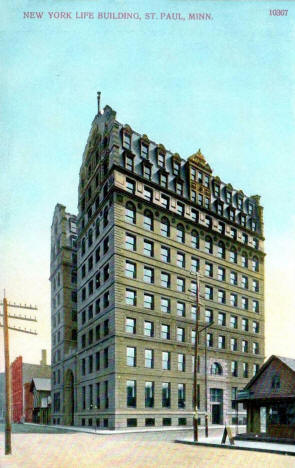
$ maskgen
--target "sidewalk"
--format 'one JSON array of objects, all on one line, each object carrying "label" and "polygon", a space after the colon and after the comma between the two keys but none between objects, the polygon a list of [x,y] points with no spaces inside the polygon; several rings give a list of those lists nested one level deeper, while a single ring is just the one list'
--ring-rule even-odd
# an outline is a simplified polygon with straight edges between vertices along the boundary
[{"label": "sidewalk", "polygon": [[214,447],[224,449],[232,449],[263,452],[272,453],[295,456],[295,445],[274,443],[268,442],[252,441],[248,441],[235,440],[234,445],[230,445],[228,437],[225,444],[221,444],[222,435],[219,437],[212,437],[206,438],[201,436],[196,444],[191,436],[180,440],[175,440],[176,443],[180,443],[192,445],[196,445]]},{"label": "sidewalk", "polygon": [[[55,425],[50,425],[45,427],[50,427],[58,429],[67,430],[71,432],[78,432],[95,434],[102,435],[127,434],[125,433],[139,433],[158,432],[179,431],[177,432],[187,431],[191,431],[193,430],[192,426],[188,427],[184,426],[158,427],[153,427],[145,428],[147,427],[127,428],[114,430],[104,429],[98,428],[97,430],[92,427],[73,426]],[[212,429],[222,429],[225,427],[222,425],[213,425],[209,426],[209,430]],[[24,425],[39,426],[45,426],[39,424],[33,423],[29,423],[25,422]],[[200,431],[204,431],[205,427],[203,426],[198,426]],[[183,440],[192,441],[192,438],[188,437],[189,438]],[[243,428],[246,426],[239,426],[239,428]],[[235,425],[230,427],[236,427]],[[207,438],[203,440],[208,440]]]}]

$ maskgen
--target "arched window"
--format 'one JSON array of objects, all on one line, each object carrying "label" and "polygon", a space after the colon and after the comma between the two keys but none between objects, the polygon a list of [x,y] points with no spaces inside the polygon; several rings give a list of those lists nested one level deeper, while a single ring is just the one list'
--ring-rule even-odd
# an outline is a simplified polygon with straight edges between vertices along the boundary
[{"label": "arched window", "polygon": [[205,239],[205,252],[211,254],[213,253],[213,242],[211,237],[210,236],[206,236]]},{"label": "arched window", "polygon": [[218,256],[219,258],[224,259],[225,257],[225,246],[223,242],[221,240],[218,244]]},{"label": "arched window", "polygon": [[192,247],[199,249],[199,233],[195,230],[193,230],[191,234],[191,243]]},{"label": "arched window", "polygon": [[151,211],[149,210],[145,210],[144,213],[144,222],[143,224],[145,229],[149,231],[153,231],[154,227],[153,226],[153,216]]},{"label": "arched window", "polygon": [[92,245],[93,241],[93,232],[91,228],[88,233],[88,247],[90,247]]},{"label": "arched window", "polygon": [[215,362],[214,362],[211,367],[211,374],[214,375],[221,375],[223,374],[223,370],[221,365],[219,363]]},{"label": "arched window", "polygon": [[235,263],[237,263],[237,252],[235,248],[236,247],[232,247],[230,251],[230,262]]},{"label": "arched window", "polygon": [[170,225],[169,221],[167,217],[163,217],[161,220],[161,235],[166,236],[164,237],[169,237],[170,235]]},{"label": "arched window", "polygon": [[128,202],[126,203],[125,216],[125,220],[130,223],[135,224],[136,222],[136,211],[135,207],[132,202]]},{"label": "arched window", "polygon": [[185,233],[184,226],[182,224],[178,224],[177,227],[177,241],[183,243],[185,242]]},{"label": "arched window", "polygon": [[103,215],[103,226],[106,227],[108,223],[108,207],[105,207]]},{"label": "arched window", "polygon": [[81,247],[82,255],[84,255],[86,250],[86,245],[85,238],[83,238],[81,243]]},{"label": "arched window", "polygon": [[244,252],[242,253],[241,262],[243,267],[247,268],[248,266],[248,256],[246,252]]},{"label": "arched window", "polygon": [[96,238],[99,236],[100,232],[100,223],[98,219],[96,222],[95,230]]},{"label": "arched window", "polygon": [[259,261],[257,257],[255,257],[257,256],[253,257],[252,262],[252,269],[254,272],[258,272],[259,270]]}]

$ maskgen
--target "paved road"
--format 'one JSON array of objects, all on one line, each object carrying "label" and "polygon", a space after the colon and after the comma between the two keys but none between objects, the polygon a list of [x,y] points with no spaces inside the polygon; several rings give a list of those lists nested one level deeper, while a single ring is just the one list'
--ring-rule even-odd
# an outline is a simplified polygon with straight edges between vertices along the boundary
[{"label": "paved road", "polygon": [[[72,433],[67,430],[59,429],[54,428],[49,426],[40,426],[21,424],[12,424],[12,433],[18,434],[19,433],[32,433],[53,434],[59,434]],[[0,424],[0,432],[4,432],[4,428],[5,428],[4,424]]]}]

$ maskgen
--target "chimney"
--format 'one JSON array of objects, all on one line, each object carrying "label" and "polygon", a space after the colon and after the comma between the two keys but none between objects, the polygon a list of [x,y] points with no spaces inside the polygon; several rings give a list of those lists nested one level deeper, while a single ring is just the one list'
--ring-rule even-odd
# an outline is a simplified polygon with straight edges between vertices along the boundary
[{"label": "chimney", "polygon": [[98,91],[97,94],[97,100],[98,110],[98,114],[100,114],[100,102],[101,92]]},{"label": "chimney", "polygon": [[47,354],[46,349],[42,349],[41,354],[41,358],[40,365],[46,365],[47,363]]}]

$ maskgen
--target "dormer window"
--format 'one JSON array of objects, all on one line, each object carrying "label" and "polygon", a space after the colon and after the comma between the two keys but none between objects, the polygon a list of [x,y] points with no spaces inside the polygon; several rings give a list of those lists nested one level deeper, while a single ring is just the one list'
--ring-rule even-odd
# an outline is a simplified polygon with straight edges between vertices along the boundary
[{"label": "dormer window", "polygon": [[143,168],[143,177],[149,180],[151,179],[151,167],[148,163],[148,161],[146,161],[145,163],[144,161]]},{"label": "dormer window", "polygon": [[163,187],[167,188],[168,177],[167,174],[163,173],[160,173],[160,185]]},{"label": "dormer window", "polygon": [[131,148],[131,135],[129,133],[125,132],[123,134],[123,147],[126,149],[130,150]]},{"label": "dormer window", "polygon": [[142,143],[141,146],[141,157],[145,159],[148,159],[148,155],[149,149],[147,145]]},{"label": "dormer window", "polygon": [[246,216],[242,214],[241,214],[240,218],[240,222],[243,227],[246,227]]},{"label": "dormer window", "polygon": [[180,162],[174,160],[173,163],[173,175],[177,176],[178,174],[179,176],[180,170]]},{"label": "dormer window", "polygon": [[165,166],[165,154],[160,152],[158,154],[158,164],[159,166],[164,168]]},{"label": "dormer window", "polygon": [[242,210],[243,208],[243,199],[239,196],[237,199],[237,205],[239,210]]},{"label": "dormer window", "polygon": [[220,195],[220,186],[218,184],[214,184],[214,195],[215,197],[219,197]]},{"label": "dormer window", "polygon": [[199,171],[198,172],[198,183],[201,184],[203,183],[203,173]]},{"label": "dormer window", "polygon": [[232,192],[228,190],[226,190],[226,202],[229,204],[233,203],[232,202]]},{"label": "dormer window", "polygon": [[190,168],[191,175],[191,179],[195,181],[196,179],[196,169],[193,167]]},{"label": "dormer window", "polygon": [[179,181],[177,182],[176,183],[176,193],[177,195],[181,195],[182,197],[183,193],[183,183]]},{"label": "dormer window", "polygon": [[134,169],[133,157],[131,155],[127,155],[126,153],[125,158],[125,168],[130,171],[133,171]]},{"label": "dormer window", "polygon": [[248,211],[249,215],[252,215],[254,210],[253,204],[251,203],[249,203],[248,207]]}]

